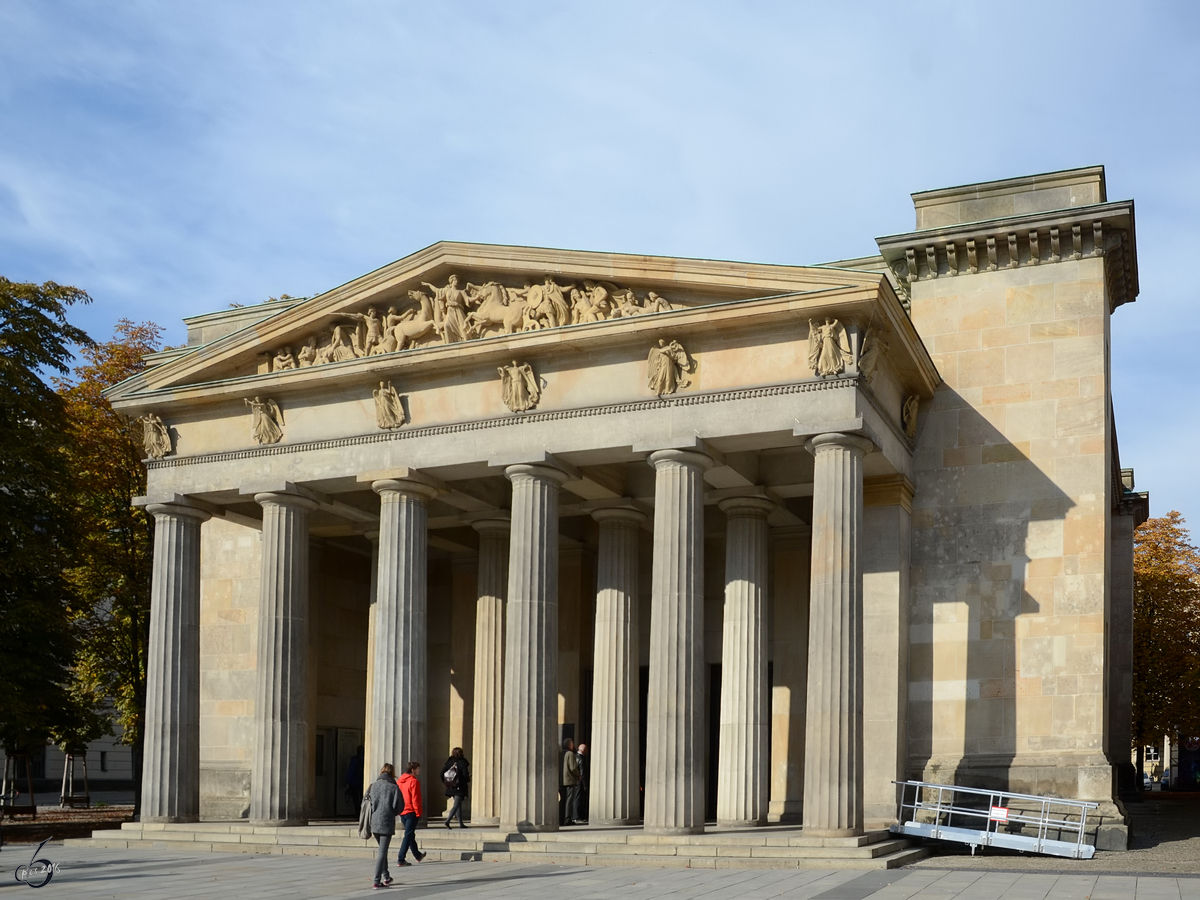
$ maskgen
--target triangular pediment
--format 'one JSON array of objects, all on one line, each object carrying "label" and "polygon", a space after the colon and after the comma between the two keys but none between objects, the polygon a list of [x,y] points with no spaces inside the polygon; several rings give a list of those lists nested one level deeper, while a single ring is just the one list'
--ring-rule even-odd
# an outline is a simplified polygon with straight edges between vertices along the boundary
[{"label": "triangular pediment", "polygon": [[878,286],[884,278],[877,273],[825,267],[800,267],[505,246],[441,242],[153,367],[110,392],[111,397],[234,380],[268,373],[289,371],[513,333],[655,315],[702,306],[851,287]]}]

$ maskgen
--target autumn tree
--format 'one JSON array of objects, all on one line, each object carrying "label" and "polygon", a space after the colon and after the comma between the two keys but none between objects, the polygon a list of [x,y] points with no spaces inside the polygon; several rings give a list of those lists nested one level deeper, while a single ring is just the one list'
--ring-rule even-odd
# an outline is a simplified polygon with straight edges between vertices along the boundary
[{"label": "autumn tree", "polygon": [[[149,638],[150,586],[153,548],[153,521],[145,512],[130,505],[133,498],[145,492],[146,480],[140,424],[116,412],[104,397],[104,390],[145,369],[144,355],[159,349],[161,327],[151,323],[138,324],[122,319],[110,340],[84,347],[70,379],[57,380],[69,423],[70,441],[66,457],[70,475],[69,502],[79,533],[74,559],[65,576],[73,588],[70,620],[78,642],[71,690],[76,710],[85,711],[89,704],[110,704],[122,729],[122,741],[131,745],[135,778],[135,811],[140,808],[140,778],[146,693],[146,661]],[[82,741],[93,722],[84,714],[76,717],[76,732],[66,731],[61,740]]]},{"label": "autumn tree", "polygon": [[9,751],[28,752],[44,744],[67,702],[64,687],[68,680],[73,648],[68,618],[72,587],[64,574],[73,550],[74,532],[68,497],[70,484],[65,451],[68,421],[63,399],[44,381],[44,372],[67,372],[73,345],[89,346],[89,336],[66,321],[69,307],[91,301],[85,292],[70,286],[13,282],[0,276],[0,740]]},{"label": "autumn tree", "polygon": [[1134,564],[1135,582],[1133,641],[1133,733],[1140,771],[1142,748],[1167,736],[1200,734],[1200,645],[1200,551],[1191,542],[1183,515],[1173,510],[1164,517],[1150,518],[1135,530]]}]

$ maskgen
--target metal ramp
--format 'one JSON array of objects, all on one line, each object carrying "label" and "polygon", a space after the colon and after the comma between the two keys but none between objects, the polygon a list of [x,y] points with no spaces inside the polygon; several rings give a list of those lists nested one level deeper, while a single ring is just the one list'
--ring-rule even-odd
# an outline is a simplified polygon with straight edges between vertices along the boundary
[{"label": "metal ramp", "polygon": [[899,823],[889,829],[896,834],[960,842],[970,846],[973,856],[977,847],[995,847],[1079,859],[1091,859],[1096,848],[1085,841],[1088,811],[1098,809],[1098,803],[913,781],[895,782],[901,789]]}]

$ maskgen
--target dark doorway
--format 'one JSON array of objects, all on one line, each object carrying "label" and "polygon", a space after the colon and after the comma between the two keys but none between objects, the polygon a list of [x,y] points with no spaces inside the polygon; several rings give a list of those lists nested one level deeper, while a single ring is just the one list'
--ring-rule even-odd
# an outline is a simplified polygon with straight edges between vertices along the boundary
[{"label": "dark doorway", "polygon": [[722,668],[720,664],[712,664],[710,668],[708,684],[707,725],[708,742],[705,816],[706,822],[715,822],[717,810],[718,759],[720,735],[720,711]]}]

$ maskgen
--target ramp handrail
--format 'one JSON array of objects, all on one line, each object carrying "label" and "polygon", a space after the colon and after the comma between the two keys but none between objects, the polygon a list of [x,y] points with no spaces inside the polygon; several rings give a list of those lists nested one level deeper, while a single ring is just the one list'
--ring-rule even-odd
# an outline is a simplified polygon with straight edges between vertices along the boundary
[{"label": "ramp handrail", "polygon": [[[1091,858],[1095,851],[1085,840],[1088,811],[1100,808],[1099,803],[998,790],[979,789],[909,780],[892,782],[901,787],[899,824],[892,829],[898,832],[969,843],[973,854],[976,846],[1000,846],[1075,858]],[[1000,826],[1014,824],[1036,828],[1036,836],[1022,833],[1000,832]],[[966,798],[957,796],[987,798],[987,808],[964,805]],[[927,813],[932,822],[918,823],[918,813]],[[1075,841],[1062,840],[1063,832],[1075,834]],[[1029,809],[1011,809],[1012,801],[1017,801]],[[1054,839],[1047,836],[1050,830],[1058,833]]]}]

